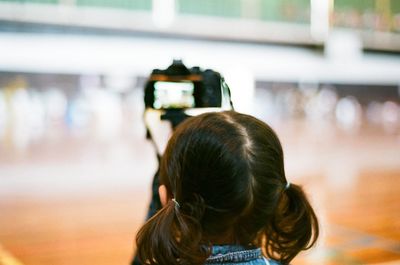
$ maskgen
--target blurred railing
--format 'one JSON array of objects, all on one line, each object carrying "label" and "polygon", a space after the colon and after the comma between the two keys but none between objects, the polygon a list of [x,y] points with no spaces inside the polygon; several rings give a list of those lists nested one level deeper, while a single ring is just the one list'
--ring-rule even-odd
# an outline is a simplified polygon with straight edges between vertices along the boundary
[{"label": "blurred railing", "polygon": [[146,10],[151,11],[152,6],[151,1],[147,0],[137,0],[133,1],[121,0],[112,1],[108,0],[76,0],[75,3],[76,6],[93,7],[115,8],[117,8],[129,10]]},{"label": "blurred railing", "polygon": [[[22,1],[0,0],[0,32],[6,23],[31,23],[102,29],[137,31],[214,39],[284,43],[306,45],[324,45],[328,38],[328,31],[343,30],[349,30],[360,38],[365,49],[392,51],[400,51],[400,1],[396,0],[246,0],[204,0],[200,1],[192,0],[88,0],[26,0]],[[314,31],[315,27],[320,31],[316,36]]]}]

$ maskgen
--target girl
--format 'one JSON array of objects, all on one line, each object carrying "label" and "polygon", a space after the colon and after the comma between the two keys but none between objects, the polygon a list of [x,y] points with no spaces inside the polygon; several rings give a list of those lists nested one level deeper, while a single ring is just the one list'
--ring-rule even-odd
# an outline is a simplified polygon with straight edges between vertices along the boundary
[{"label": "girl", "polygon": [[308,249],[315,244],[318,234],[318,220],[300,186],[289,183],[285,177],[282,148],[278,138],[272,129],[265,123],[251,116],[229,111],[230,112],[208,113],[190,118],[179,125],[171,138],[161,161],[159,194],[163,208],[143,225],[136,237],[138,257],[143,264],[271,264],[288,264],[300,251]]}]

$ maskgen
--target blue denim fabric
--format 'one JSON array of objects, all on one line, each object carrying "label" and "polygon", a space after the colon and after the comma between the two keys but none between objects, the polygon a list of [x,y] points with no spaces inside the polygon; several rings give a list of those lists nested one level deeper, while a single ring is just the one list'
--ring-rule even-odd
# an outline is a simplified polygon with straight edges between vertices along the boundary
[{"label": "blue denim fabric", "polygon": [[260,248],[252,249],[247,249],[242,246],[234,245],[222,245],[220,246],[213,246],[211,256],[207,260],[205,264],[208,265],[222,264],[231,265],[279,265],[279,263],[275,261],[264,258]]}]

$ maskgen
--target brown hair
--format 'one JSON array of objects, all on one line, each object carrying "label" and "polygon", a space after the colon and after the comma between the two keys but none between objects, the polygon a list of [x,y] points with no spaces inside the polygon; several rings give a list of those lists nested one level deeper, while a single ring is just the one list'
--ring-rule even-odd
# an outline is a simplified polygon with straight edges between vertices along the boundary
[{"label": "brown hair", "polygon": [[266,255],[287,265],[300,251],[310,248],[316,241],[319,232],[317,218],[300,186],[292,184],[287,188],[287,181],[285,177],[282,148],[278,138],[272,129],[265,123],[251,116],[229,111],[231,112],[208,113],[188,119],[178,127],[169,142],[161,162],[160,173],[160,183],[166,186],[169,199],[174,198],[178,203],[171,200],[154,216],[145,223],[138,233],[136,239],[139,258],[143,264],[203,264],[209,255],[213,244],[240,244],[247,247],[262,247]]}]

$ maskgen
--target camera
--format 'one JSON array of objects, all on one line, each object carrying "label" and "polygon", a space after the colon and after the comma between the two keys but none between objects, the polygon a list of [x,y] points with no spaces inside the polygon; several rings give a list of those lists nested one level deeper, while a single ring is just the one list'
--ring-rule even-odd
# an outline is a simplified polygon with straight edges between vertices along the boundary
[{"label": "camera", "polygon": [[203,70],[197,66],[188,69],[181,60],[173,60],[173,62],[166,70],[154,69],[145,84],[144,99],[146,110],[158,110],[162,112],[161,119],[171,121],[173,128],[186,118],[190,116],[194,116],[205,111],[220,110],[228,110],[233,109],[231,98],[230,90],[223,78],[219,73],[210,69]]}]

